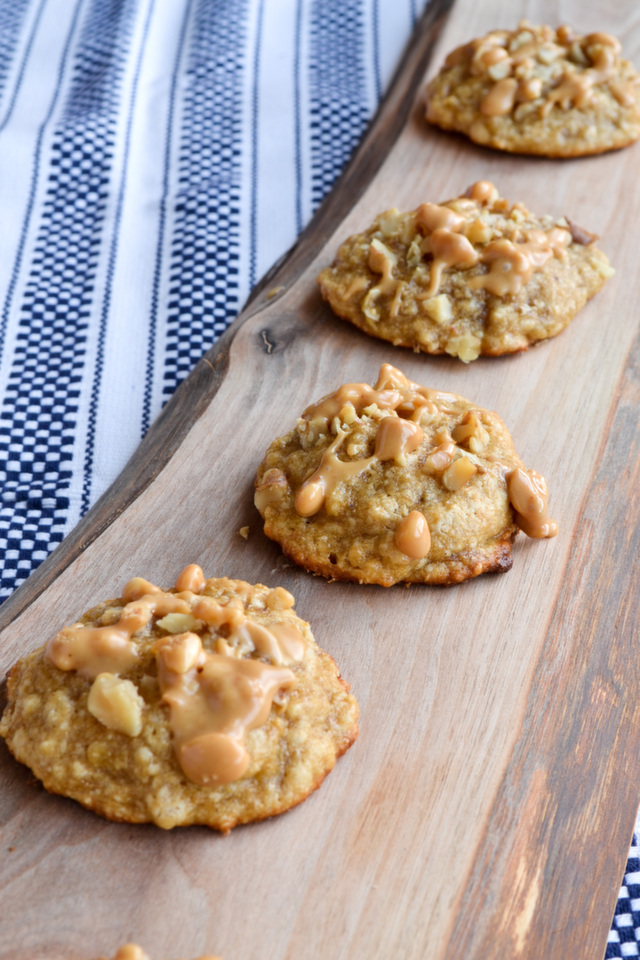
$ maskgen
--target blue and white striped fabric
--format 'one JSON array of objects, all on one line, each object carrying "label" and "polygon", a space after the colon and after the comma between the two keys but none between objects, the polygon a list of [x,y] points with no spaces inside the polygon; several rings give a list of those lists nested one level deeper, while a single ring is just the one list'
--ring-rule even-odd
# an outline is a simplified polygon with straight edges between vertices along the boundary
[{"label": "blue and white striped fabric", "polygon": [[[0,598],[6,597],[33,571],[118,475],[167,398],[236,315],[256,281],[294,241],[348,159],[377,105],[426,0],[0,0],[0,406]],[[637,956],[640,937],[640,872],[633,858],[607,948],[607,957]]]},{"label": "blue and white striped fabric", "polygon": [[375,107],[419,13],[416,0],[157,0],[2,0],[0,7],[0,199],[3,216],[0,264],[0,459],[2,491],[0,514],[0,596],[5,597],[41,562],[120,472],[165,401],[239,310],[255,282],[294,241],[350,155]]},{"label": "blue and white striped fabric", "polygon": [[[630,852],[623,884],[619,896],[612,927],[608,937],[605,958],[630,957],[640,956],[640,851],[637,844],[637,838],[635,835]],[[640,823],[635,826],[637,835]]]}]

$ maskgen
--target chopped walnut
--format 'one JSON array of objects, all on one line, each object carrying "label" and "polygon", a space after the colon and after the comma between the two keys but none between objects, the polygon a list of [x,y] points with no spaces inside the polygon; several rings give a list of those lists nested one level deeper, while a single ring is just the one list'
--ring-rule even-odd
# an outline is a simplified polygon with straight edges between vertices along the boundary
[{"label": "chopped walnut", "polygon": [[447,353],[452,356],[456,356],[464,362],[467,363],[477,359],[480,354],[481,342],[479,338],[472,334],[465,334],[460,336],[452,337],[448,340],[445,348]]},{"label": "chopped walnut", "polygon": [[453,312],[450,299],[446,294],[441,294],[434,297],[422,301],[422,309],[435,323],[444,324],[450,323],[453,317]]},{"label": "chopped walnut", "polygon": [[284,473],[276,467],[266,471],[262,479],[262,483],[257,486],[254,496],[254,502],[259,511],[263,510],[270,504],[278,500],[285,495],[289,488],[289,483]]},{"label": "chopped walnut", "polygon": [[380,319],[380,309],[376,305],[376,301],[379,297],[381,293],[380,287],[376,286],[369,290],[362,302],[361,307],[364,314],[370,321],[375,322]]},{"label": "chopped walnut", "polygon": [[355,277],[347,290],[346,289],[345,295],[346,299],[351,299],[366,289],[370,282],[364,277]]},{"label": "chopped walnut", "polygon": [[450,439],[442,443],[430,451],[429,455],[425,461],[425,467],[428,471],[441,472],[448,468],[452,461],[456,451],[456,446]]},{"label": "chopped walnut", "polygon": [[108,728],[132,737],[138,736],[142,729],[142,710],[145,704],[131,680],[125,680],[109,673],[101,673],[94,680],[87,701],[87,709],[98,721]]},{"label": "chopped walnut", "polygon": [[469,411],[451,433],[453,439],[458,444],[466,444],[469,450],[473,453],[477,454],[481,452],[489,441],[489,435],[487,431],[483,426],[476,413]]},{"label": "chopped walnut", "polygon": [[[403,221],[402,214],[395,207],[378,216],[378,223],[380,231],[385,237],[394,236],[403,226]],[[374,267],[371,269],[375,271]]]},{"label": "chopped walnut", "polygon": [[347,425],[352,425],[357,419],[357,414],[352,402],[348,401],[341,410],[338,415],[341,422]]},{"label": "chopped walnut", "polygon": [[101,623],[106,626],[115,624],[120,620],[123,609],[120,605],[113,607],[109,607],[103,611],[101,618]]},{"label": "chopped walnut", "polygon": [[465,234],[472,244],[480,244],[487,243],[493,238],[493,233],[488,223],[484,222],[482,219],[478,218],[471,223],[466,229]]},{"label": "chopped walnut", "polygon": [[603,261],[599,260],[595,262],[595,268],[598,272],[602,276],[608,279],[612,277],[615,273],[615,269],[609,264]]},{"label": "chopped walnut", "polygon": [[447,489],[453,492],[457,491],[473,477],[477,471],[477,466],[468,459],[465,455],[452,462],[450,466],[444,472],[442,478],[442,482]]},{"label": "chopped walnut", "polygon": [[160,620],[158,620],[156,625],[171,634],[177,634],[196,629],[199,622],[192,614],[174,613],[170,613]]},{"label": "chopped walnut", "polygon": [[283,610],[290,609],[294,606],[295,600],[292,594],[283,587],[276,587],[269,592],[266,601],[267,607],[271,610]]},{"label": "chopped walnut", "polygon": [[580,245],[587,246],[599,239],[597,235],[588,231],[574,223],[568,218],[566,218],[569,229],[571,233],[572,240]]},{"label": "chopped walnut", "polygon": [[186,632],[181,634],[161,639],[155,645],[155,650],[161,650],[165,662],[169,668],[176,673],[183,674],[192,668],[196,663],[201,650],[201,642],[199,636],[192,632]]}]

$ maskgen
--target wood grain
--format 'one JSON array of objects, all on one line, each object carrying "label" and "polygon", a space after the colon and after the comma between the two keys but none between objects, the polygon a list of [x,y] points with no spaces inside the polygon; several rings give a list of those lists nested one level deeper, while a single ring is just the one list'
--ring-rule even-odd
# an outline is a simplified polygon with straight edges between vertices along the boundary
[{"label": "wood grain", "polygon": [[[209,572],[289,587],[321,645],[333,653],[362,705],[361,738],[312,799],[283,817],[221,837],[199,828],[171,832],[109,824],[62,798],[50,797],[0,747],[0,959],[88,958],[135,938],[158,958],[218,951],[227,960],[357,958],[527,958],[601,960],[621,878],[640,792],[640,715],[636,645],[638,622],[640,331],[637,310],[637,257],[631,228],[640,214],[637,180],[638,148],[580,162],[503,157],[423,126],[420,89],[435,26],[425,20],[394,91],[351,169],[301,243],[268,284],[285,288],[274,300],[262,290],[233,329],[184,384],[123,476],[74,534],[2,610],[1,670],[90,603],[114,593],[134,573],[168,585],[184,563],[196,560]],[[504,415],[522,457],[547,477],[561,534],[552,542],[516,541],[513,571],[453,588],[383,588],[327,583],[291,567],[263,536],[250,499],[253,474],[271,437],[290,428],[294,412],[343,381],[371,379],[386,359],[428,386],[456,391]],[[314,278],[345,234],[366,223],[381,209],[453,196],[480,177],[494,180],[505,195],[556,214],[567,213],[600,235],[618,274],[563,335],[523,355],[464,366],[450,359],[421,357],[374,342],[332,317],[316,292]],[[519,15],[619,33],[631,58],[640,59],[640,19],[634,4],[523,2],[458,0],[436,47],[435,64],[447,49],[492,26],[511,26]],[[247,543],[237,535],[244,523],[252,529]]]}]

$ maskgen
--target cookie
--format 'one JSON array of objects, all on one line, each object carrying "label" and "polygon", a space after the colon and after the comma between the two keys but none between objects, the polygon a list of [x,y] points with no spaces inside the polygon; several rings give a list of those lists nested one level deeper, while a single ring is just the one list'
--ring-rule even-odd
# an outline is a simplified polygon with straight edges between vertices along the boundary
[{"label": "cookie", "polygon": [[[118,949],[112,960],[150,960],[148,954],[138,945],[131,943],[127,943]],[[199,960],[223,960],[220,957],[206,954],[197,959]],[[108,960],[103,957],[98,960]]]},{"label": "cookie", "polygon": [[[150,960],[148,954],[138,945],[131,943],[127,943],[118,949],[112,960]],[[203,955],[197,960],[222,960],[222,958],[211,955]],[[108,960],[103,957],[98,960]]]},{"label": "cookie", "polygon": [[427,120],[443,129],[458,131],[467,135],[478,144],[509,152],[557,157],[575,157],[600,153],[627,146],[640,137],[640,77],[631,63],[621,58],[621,43],[608,33],[598,32],[578,36],[570,27],[535,26],[523,20],[515,31],[495,30],[456,49],[449,54],[442,69],[427,87]]},{"label": "cookie", "polygon": [[406,214],[393,209],[380,215],[369,229],[346,240],[333,263],[317,277],[322,295],[335,313],[374,337],[430,354],[450,354],[468,363],[481,355],[496,356],[526,350],[532,343],[558,335],[613,273],[605,254],[595,246],[596,237],[563,218],[533,215],[522,203],[510,204],[487,180],[473,184],[464,195],[440,204],[426,203]]},{"label": "cookie", "polygon": [[356,738],[358,707],[332,658],[317,647],[309,627],[293,610],[294,598],[285,590],[230,579],[205,579],[201,569],[194,564],[180,573],[173,590],[166,592],[139,577],[127,582],[121,598],[101,603],[12,668],[8,680],[8,704],[0,724],[0,732],[14,756],[29,767],[49,791],[68,796],[109,819],[135,823],[152,822],[164,828],[200,823],[227,833],[235,825],[276,815],[303,801],[320,783]]},{"label": "cookie", "polygon": [[390,586],[400,581],[451,585],[486,572],[508,570],[511,565],[511,545],[520,528],[531,537],[554,537],[558,526],[548,517],[546,481],[534,471],[526,470],[500,417],[459,396],[418,386],[389,364],[383,364],[375,388],[363,383],[348,383],[305,410],[295,429],[272,443],[257,473],[255,503],[264,520],[264,530],[298,565],[329,578]]}]

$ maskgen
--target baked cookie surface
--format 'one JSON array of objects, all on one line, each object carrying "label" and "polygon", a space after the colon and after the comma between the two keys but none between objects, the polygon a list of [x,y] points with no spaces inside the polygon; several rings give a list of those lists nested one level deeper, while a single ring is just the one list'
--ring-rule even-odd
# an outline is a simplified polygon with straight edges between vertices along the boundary
[{"label": "baked cookie surface", "polygon": [[[139,945],[131,943],[127,943],[117,950],[112,960],[152,960],[149,956]],[[223,960],[219,956],[215,956],[207,954],[196,959],[199,960]],[[98,960],[108,960],[108,958],[102,957]]]},{"label": "baked cookie surface", "polygon": [[[149,956],[138,944],[128,943],[118,949],[111,960],[152,960]],[[199,960],[223,960],[219,956],[215,956],[207,954],[196,959]],[[108,960],[108,958],[102,957],[98,960]]]},{"label": "baked cookie surface", "polygon": [[562,219],[535,216],[521,203],[510,204],[487,180],[473,184],[465,195],[440,204],[426,203],[406,214],[393,209],[380,215],[369,229],[346,240],[333,263],[317,277],[323,298],[328,301],[333,311],[369,334],[397,345],[433,354],[447,353],[468,362],[482,355],[500,355],[526,350],[530,344],[558,335],[613,273],[605,254],[594,245],[594,236]]},{"label": "baked cookie surface", "polygon": [[495,30],[456,49],[449,54],[441,71],[427,86],[427,120],[444,129],[462,132],[479,144],[505,151],[554,157],[573,157],[594,154],[626,146],[640,137],[640,77],[631,63],[621,58],[621,43],[608,33],[575,34],[570,27],[535,26],[524,20],[515,31]]},{"label": "baked cookie surface", "polygon": [[165,592],[139,577],[127,582],[121,598],[100,604],[11,669],[8,679],[8,703],[0,725],[0,732],[14,756],[29,767],[49,791],[68,796],[110,819],[138,823],[151,821],[163,828],[200,823],[227,832],[235,825],[272,816],[301,802],[314,790],[357,737],[357,703],[331,657],[319,649],[308,626],[293,610],[294,599],[286,590],[225,579],[205,579],[200,568],[193,564],[179,576],[173,591]]},{"label": "baked cookie surface", "polygon": [[482,409],[459,396],[418,386],[389,364],[384,364],[375,387],[360,383],[346,384],[305,410],[295,429],[272,443],[257,473],[255,503],[263,518],[265,535],[277,541],[296,563],[325,577],[391,586],[396,582],[456,583],[486,572],[508,570],[511,565],[511,544],[520,528],[535,537],[552,537],[558,529],[547,513],[545,481],[534,471],[527,471],[515,452],[507,428],[495,413]]}]

